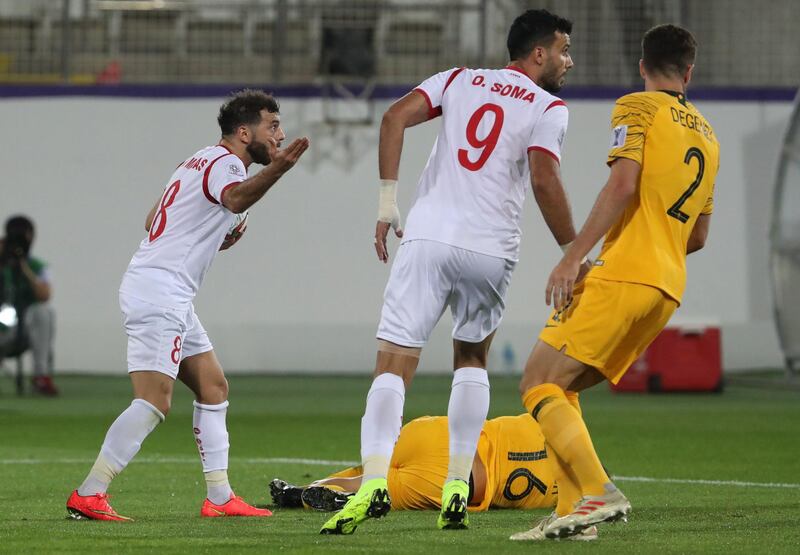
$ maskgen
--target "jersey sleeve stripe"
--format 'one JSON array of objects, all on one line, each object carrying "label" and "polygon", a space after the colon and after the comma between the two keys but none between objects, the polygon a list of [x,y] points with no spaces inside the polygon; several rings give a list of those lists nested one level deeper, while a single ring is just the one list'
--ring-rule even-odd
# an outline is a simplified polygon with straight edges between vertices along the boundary
[{"label": "jersey sleeve stripe", "polygon": [[203,177],[203,181],[202,185],[204,194],[208,200],[214,204],[219,204],[219,201],[210,194],[208,186],[208,182],[210,175],[211,170],[216,162],[222,158],[231,155],[230,151],[225,153],[221,155],[216,158],[210,163],[206,169]]},{"label": "jersey sleeve stripe", "polygon": [[621,152],[613,155],[609,155],[606,164],[610,167],[615,162],[620,159],[626,159],[635,162],[641,166],[642,164],[642,160],[637,158],[634,153],[628,152]]},{"label": "jersey sleeve stripe", "polygon": [[426,91],[420,88],[415,88],[414,92],[420,93],[425,99],[428,106],[428,119],[433,119],[441,115],[441,107],[434,108],[430,99]]},{"label": "jersey sleeve stripe", "polygon": [[546,112],[552,108],[559,106],[563,106],[566,107],[566,103],[562,100],[556,100],[551,103],[545,108],[544,112]]},{"label": "jersey sleeve stripe", "polygon": [[560,160],[556,154],[549,150],[543,147],[537,146],[532,146],[527,148],[528,154],[532,151],[539,151],[544,153],[548,155],[553,158],[556,162],[560,164]]},{"label": "jersey sleeve stripe", "polygon": [[442,95],[443,93],[443,96],[447,89],[454,80],[460,73],[464,71],[465,67],[461,67],[453,72],[448,78],[448,79],[443,89]]}]

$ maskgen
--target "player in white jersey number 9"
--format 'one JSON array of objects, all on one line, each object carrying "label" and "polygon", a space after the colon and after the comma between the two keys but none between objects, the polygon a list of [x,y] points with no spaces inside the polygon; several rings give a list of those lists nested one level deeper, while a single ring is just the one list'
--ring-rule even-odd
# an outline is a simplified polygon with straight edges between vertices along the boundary
[{"label": "player in white jersey number 9", "polygon": [[[361,430],[364,481],[359,491],[338,514],[324,524],[321,533],[351,533],[363,519],[383,515],[389,508],[386,475],[402,418],[405,389],[416,371],[420,352],[447,306],[453,314],[454,375],[448,411],[450,457],[447,481],[442,492],[442,512],[437,523],[440,528],[467,527],[466,504],[470,471],[479,435],[488,410],[489,386],[486,365],[489,347],[504,310],[506,292],[518,257],[520,234],[519,221],[527,188],[531,186],[544,218],[558,244],[568,244],[576,237],[570,209],[560,178],[561,149],[567,126],[568,112],[565,103],[555,96],[573,64],[569,53],[571,22],[543,10],[529,10],[513,21],[508,38],[510,65],[499,69],[454,68],[431,76],[389,108],[382,118],[379,146],[380,193],[374,245],[379,262],[388,262],[387,238],[390,227],[401,241],[386,287],[377,337],[379,341],[374,380],[367,399]],[[395,196],[405,129],[442,115],[437,141],[419,180],[413,204],[403,229]]]}]

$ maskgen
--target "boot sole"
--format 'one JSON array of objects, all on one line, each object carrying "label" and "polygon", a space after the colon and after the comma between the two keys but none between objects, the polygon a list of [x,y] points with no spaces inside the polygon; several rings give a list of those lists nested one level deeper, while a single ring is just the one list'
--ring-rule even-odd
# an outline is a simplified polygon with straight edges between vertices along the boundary
[{"label": "boot sole", "polygon": [[622,507],[606,515],[599,511],[595,513],[596,517],[579,524],[551,529],[545,532],[545,536],[550,539],[561,539],[570,538],[580,533],[584,530],[594,525],[606,522],[616,522],[621,520],[627,523],[627,517],[631,509],[630,504],[626,507]]}]

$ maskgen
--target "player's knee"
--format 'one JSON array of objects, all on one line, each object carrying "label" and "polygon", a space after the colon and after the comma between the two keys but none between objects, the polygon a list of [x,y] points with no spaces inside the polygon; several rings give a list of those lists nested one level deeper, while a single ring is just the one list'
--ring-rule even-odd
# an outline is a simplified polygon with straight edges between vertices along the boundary
[{"label": "player's knee", "polygon": [[474,343],[458,340],[454,340],[453,346],[454,348],[454,360],[455,368],[470,367],[486,368],[489,350],[494,333],[480,342]]},{"label": "player's knee", "polygon": [[519,383],[519,392],[521,396],[524,396],[527,391],[533,387],[539,384],[529,378],[527,374],[522,377]]},{"label": "player's knee", "polygon": [[141,377],[138,372],[131,375],[140,379],[134,379],[134,398],[141,399],[146,401],[160,411],[165,416],[169,413],[173,389],[171,380],[165,378],[163,374],[158,374],[154,372],[143,372]]},{"label": "player's knee", "polygon": [[524,395],[531,388],[547,383],[553,383],[553,378],[547,373],[530,366],[525,368],[525,371],[519,383],[519,389],[520,395]]},{"label": "player's knee", "polygon": [[409,386],[417,367],[422,349],[418,347],[407,347],[383,340],[379,340],[374,377],[384,373],[390,373],[398,375],[402,377],[406,386]]},{"label": "player's knee", "polygon": [[165,417],[169,414],[171,407],[171,396],[169,395],[165,396],[161,395],[149,395],[142,398],[157,409]]},{"label": "player's knee", "polygon": [[463,351],[456,350],[454,358],[454,365],[455,369],[466,367],[482,368],[486,368],[487,364],[487,352],[467,351]]},{"label": "player's knee", "polygon": [[53,321],[55,317],[53,307],[46,302],[38,302],[29,306],[26,311],[25,316],[26,323],[29,328],[38,329],[39,326],[48,325]]},{"label": "player's knee", "polygon": [[228,398],[229,388],[227,380],[223,377],[219,377],[219,378],[202,385],[197,395],[197,402],[208,405],[216,405],[225,402]]},{"label": "player's knee", "polygon": [[220,403],[221,403],[228,399],[229,389],[229,385],[227,380],[223,377],[216,386],[217,393],[221,398]]}]

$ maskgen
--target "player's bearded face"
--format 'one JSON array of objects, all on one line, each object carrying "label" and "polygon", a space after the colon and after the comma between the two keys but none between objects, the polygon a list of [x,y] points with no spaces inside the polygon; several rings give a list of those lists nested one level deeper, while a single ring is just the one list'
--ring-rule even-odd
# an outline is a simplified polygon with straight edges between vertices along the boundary
[{"label": "player's bearded face", "polygon": [[251,142],[247,145],[246,150],[254,162],[263,165],[268,165],[271,161],[267,144],[270,139],[275,142],[275,146],[279,148],[285,136],[280,124],[280,118],[278,113],[271,113],[265,109],[262,112],[262,117],[261,121],[258,125],[251,128],[253,135]]},{"label": "player's bearded face", "polygon": [[547,91],[551,93],[557,93],[564,86],[566,79],[566,73],[574,66],[569,51],[570,44],[568,35],[561,33],[556,33],[556,39],[548,50],[547,62],[541,77],[541,86]]}]

